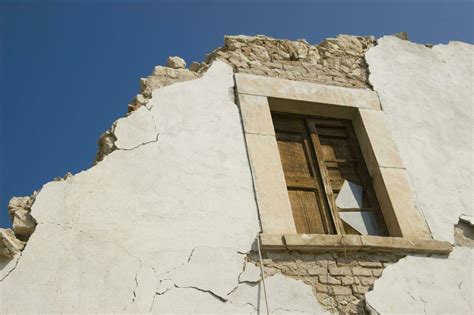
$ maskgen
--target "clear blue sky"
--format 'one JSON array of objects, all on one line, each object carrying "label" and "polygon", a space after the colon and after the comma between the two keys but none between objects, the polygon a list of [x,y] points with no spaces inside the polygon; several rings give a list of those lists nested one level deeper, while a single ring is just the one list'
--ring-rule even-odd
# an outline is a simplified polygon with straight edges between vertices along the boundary
[{"label": "clear blue sky", "polygon": [[56,176],[61,176],[68,172],[76,173],[90,167],[95,156],[97,139],[115,120],[126,113],[128,103],[139,90],[139,78],[148,75],[155,65],[164,64],[168,55],[179,55],[189,63],[203,60],[206,54],[222,44],[224,34],[264,34],[279,38],[297,39],[305,38],[312,44],[341,33],[379,36],[404,31],[408,32],[411,40],[422,43],[447,43],[450,39],[473,43],[473,1],[285,1],[173,1],[160,2],[136,1],[40,1],[0,1],[0,227],[10,226],[7,210],[8,199],[16,195],[28,195]]}]

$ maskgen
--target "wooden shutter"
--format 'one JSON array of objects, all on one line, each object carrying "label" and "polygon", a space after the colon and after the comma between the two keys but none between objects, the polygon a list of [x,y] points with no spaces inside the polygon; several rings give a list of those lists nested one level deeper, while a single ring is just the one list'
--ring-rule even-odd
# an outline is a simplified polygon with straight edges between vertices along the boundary
[{"label": "wooden shutter", "polygon": [[[387,231],[371,181],[350,121],[333,119],[307,119],[308,125],[310,130],[318,159],[322,175],[327,178],[324,182],[331,194],[331,207],[335,214],[337,225],[341,232],[345,234],[361,234],[340,218],[339,211],[370,211],[375,217],[377,221],[378,231],[377,235],[387,235]],[[342,186],[345,180],[360,186],[363,188],[362,203],[362,207],[355,209],[340,209],[336,207],[335,201]]]},{"label": "wooden shutter", "polygon": [[298,233],[318,234],[335,233],[330,215],[330,211],[325,197],[320,175],[316,162],[306,122],[304,119],[294,118],[277,115],[273,115],[273,120],[275,128],[277,141],[286,181],[296,227]]},{"label": "wooden shutter", "polygon": [[[277,141],[296,227],[298,233],[327,234],[359,234],[359,232],[341,219],[338,211],[370,211],[375,215],[380,232],[378,235],[386,235],[386,229],[365,163],[363,159],[350,121],[333,119],[323,119],[293,115],[272,114]],[[354,209],[338,209],[335,202],[339,192],[345,180],[363,187],[363,195],[362,208]]]}]

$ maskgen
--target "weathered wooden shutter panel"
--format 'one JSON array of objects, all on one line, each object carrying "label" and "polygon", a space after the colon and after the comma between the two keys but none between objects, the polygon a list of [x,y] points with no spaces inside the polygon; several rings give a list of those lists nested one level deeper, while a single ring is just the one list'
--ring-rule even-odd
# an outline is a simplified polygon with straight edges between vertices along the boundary
[{"label": "weathered wooden shutter panel", "polygon": [[[387,235],[386,229],[365,163],[363,159],[350,121],[279,114],[272,114],[278,145],[294,219],[298,233],[327,234],[360,234],[357,230],[341,219],[340,212],[353,211],[369,211],[376,217],[379,228],[377,235]],[[346,180],[363,188],[362,207],[355,209],[339,209],[336,205],[336,199],[342,186]]]},{"label": "weathered wooden shutter panel", "polygon": [[[386,235],[386,229],[365,163],[359,148],[358,143],[349,121],[330,119],[309,119],[308,123],[314,139],[316,149],[319,153],[321,162],[320,165],[323,175],[328,177],[325,183],[330,186],[329,190],[333,193],[331,197],[335,201],[345,180],[363,187],[362,206],[360,209],[346,209],[342,210],[337,208],[334,201],[330,203],[336,218],[340,220],[339,211],[372,211],[377,218],[378,225],[380,229],[380,235]],[[344,234],[360,234],[346,222],[342,221],[338,221],[338,226]]]},{"label": "weathered wooden shutter panel", "polygon": [[278,146],[282,163],[295,222],[298,233],[309,233],[316,234],[333,233],[332,221],[329,217],[329,209],[324,194],[318,169],[315,163],[314,152],[311,151],[311,142],[305,119],[290,118],[274,114],[273,118]]}]

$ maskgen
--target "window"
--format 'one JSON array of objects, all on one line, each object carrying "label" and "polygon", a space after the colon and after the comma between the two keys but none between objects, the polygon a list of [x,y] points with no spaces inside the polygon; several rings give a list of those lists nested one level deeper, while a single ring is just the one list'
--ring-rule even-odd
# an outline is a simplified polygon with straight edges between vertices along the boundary
[{"label": "window", "polygon": [[322,234],[387,235],[386,228],[372,184],[350,121],[346,120],[272,113],[272,118],[281,161],[297,233]]},{"label": "window", "polygon": [[262,231],[260,238],[262,247],[266,250],[288,250],[311,251],[344,250],[419,252],[447,254],[453,248],[449,243],[433,240],[425,219],[417,205],[409,183],[408,172],[404,166],[385,122],[385,115],[376,93],[369,90],[346,88],[238,73],[235,77],[238,106],[240,110]]}]

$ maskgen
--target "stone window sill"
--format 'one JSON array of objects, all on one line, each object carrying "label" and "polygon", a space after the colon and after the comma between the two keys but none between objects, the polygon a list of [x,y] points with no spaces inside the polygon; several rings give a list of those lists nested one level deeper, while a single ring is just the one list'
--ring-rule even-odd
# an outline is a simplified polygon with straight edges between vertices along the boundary
[{"label": "stone window sill", "polygon": [[446,242],[428,239],[410,239],[398,237],[363,236],[355,235],[333,235],[311,234],[260,234],[261,245],[263,250],[294,250],[307,252],[334,251],[352,251],[385,252],[408,253],[441,254],[449,254],[452,250],[452,245]]}]

